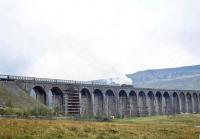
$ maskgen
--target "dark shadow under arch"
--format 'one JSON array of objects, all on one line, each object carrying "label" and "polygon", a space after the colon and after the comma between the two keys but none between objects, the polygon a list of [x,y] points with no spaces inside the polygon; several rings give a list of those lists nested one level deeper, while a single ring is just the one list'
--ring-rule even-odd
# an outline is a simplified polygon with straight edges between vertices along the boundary
[{"label": "dark shadow under arch", "polygon": [[111,116],[116,116],[116,101],[115,96],[112,90],[107,90],[106,93],[106,115]]},{"label": "dark shadow under arch", "polygon": [[101,91],[102,90],[96,89],[95,89],[93,93],[94,95],[94,115],[103,115],[103,95]]},{"label": "dark shadow under arch", "polygon": [[131,91],[129,94],[130,109],[130,116],[138,116],[138,107],[137,96],[135,91]]},{"label": "dark shadow under arch", "polygon": [[173,94],[173,98],[172,102],[173,106],[172,105],[173,110],[173,114],[179,114],[180,112],[179,98],[177,93],[175,91]]},{"label": "dark shadow under arch", "polygon": [[140,116],[144,116],[148,115],[147,105],[146,96],[144,92],[142,91],[140,91],[138,97],[139,101],[139,105],[138,103],[139,107],[139,112]]},{"label": "dark shadow under arch", "polygon": [[36,100],[45,105],[47,104],[46,97],[46,93],[43,87],[39,86],[35,86],[33,89],[36,95]]},{"label": "dark shadow under arch", "polygon": [[193,112],[192,101],[192,97],[190,93],[187,93],[186,96],[186,100],[187,104],[186,102],[187,106],[187,113],[192,113]]},{"label": "dark shadow under arch", "polygon": [[81,90],[81,115],[84,116],[91,116],[92,114],[92,98],[90,93],[88,89],[84,88]]},{"label": "dark shadow under arch", "polygon": [[172,113],[171,110],[171,99],[168,92],[165,92],[163,96],[164,100],[164,104],[163,113],[166,115],[170,115]]},{"label": "dark shadow under arch", "polygon": [[194,113],[198,113],[199,112],[199,108],[198,104],[199,106],[198,95],[195,93],[193,93],[193,102],[194,100],[193,104],[194,108],[193,111]]},{"label": "dark shadow under arch", "polygon": [[155,107],[154,103],[155,99],[154,95],[152,91],[149,91],[147,95],[148,97],[148,111],[149,115],[155,115]]},{"label": "dark shadow under arch", "polygon": [[128,100],[126,92],[123,90],[122,89],[119,93],[119,115],[122,116],[127,116],[128,114]]},{"label": "dark shadow under arch", "polygon": [[186,111],[186,98],[184,93],[182,91],[180,94],[180,109],[181,107],[180,112],[185,113]]},{"label": "dark shadow under arch", "polygon": [[58,108],[58,111],[62,112],[63,110],[63,100],[64,102],[63,97],[63,93],[60,88],[56,87],[52,87],[49,94],[49,102],[50,106],[57,110]]},{"label": "dark shadow under arch", "polygon": [[155,98],[155,102],[156,106],[155,104],[156,109],[155,107],[156,111],[157,116],[158,115],[162,115],[163,114],[162,111],[162,94],[160,92],[156,92]]}]

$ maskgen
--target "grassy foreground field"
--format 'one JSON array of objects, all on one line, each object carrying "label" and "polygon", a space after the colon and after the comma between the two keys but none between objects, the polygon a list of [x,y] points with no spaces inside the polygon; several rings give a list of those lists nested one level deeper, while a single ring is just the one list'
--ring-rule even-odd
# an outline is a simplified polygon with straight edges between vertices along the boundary
[{"label": "grassy foreground field", "polygon": [[0,119],[0,139],[63,139],[123,139],[182,139],[199,139],[200,129],[198,126],[200,126],[200,115],[193,115],[188,115],[166,116],[161,116],[141,118],[137,118],[117,119],[112,122],[97,122],[77,121],[55,120],[27,120],[5,119]]}]

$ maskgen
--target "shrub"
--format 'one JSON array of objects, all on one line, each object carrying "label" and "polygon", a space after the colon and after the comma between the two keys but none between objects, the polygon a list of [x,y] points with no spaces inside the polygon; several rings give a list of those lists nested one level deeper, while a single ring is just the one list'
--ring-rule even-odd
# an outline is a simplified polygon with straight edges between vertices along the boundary
[{"label": "shrub", "polygon": [[44,107],[35,107],[31,109],[15,108],[9,107],[5,107],[7,108],[0,108],[0,115],[15,115],[20,118],[27,118],[31,116],[48,116],[46,117],[56,116],[56,113],[54,111]]},{"label": "shrub", "polygon": [[13,105],[11,100],[8,100],[5,105],[10,108],[13,108]]},{"label": "shrub", "polygon": [[104,116],[97,115],[96,117],[95,115],[95,119],[98,121],[103,122],[108,122],[112,121],[112,119],[108,117]]},{"label": "shrub", "polygon": [[43,107],[33,107],[35,108],[31,109],[29,113],[31,114],[29,115],[36,116],[52,116],[56,114],[51,110],[47,108]]}]

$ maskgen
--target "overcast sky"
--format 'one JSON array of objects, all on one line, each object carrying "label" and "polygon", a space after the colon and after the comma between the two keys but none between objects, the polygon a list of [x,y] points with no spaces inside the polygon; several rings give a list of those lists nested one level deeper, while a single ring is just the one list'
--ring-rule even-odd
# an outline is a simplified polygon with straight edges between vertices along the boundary
[{"label": "overcast sky", "polygon": [[100,0],[8,0],[0,0],[0,73],[7,74],[35,76],[66,79],[81,80],[87,80],[114,77],[122,74],[131,73],[141,70],[156,68],[160,68],[175,67],[200,64],[200,4],[199,0]]}]

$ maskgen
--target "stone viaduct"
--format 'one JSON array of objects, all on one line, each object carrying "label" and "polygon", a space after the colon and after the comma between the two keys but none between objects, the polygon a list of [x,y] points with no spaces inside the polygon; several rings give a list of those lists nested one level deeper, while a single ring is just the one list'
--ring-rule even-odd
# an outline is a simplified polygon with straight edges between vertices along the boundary
[{"label": "stone viaduct", "polygon": [[106,116],[129,117],[139,116],[162,115],[170,115],[184,113],[200,113],[200,91],[196,90],[172,90],[160,89],[140,88],[136,88],[132,86],[128,85],[113,85],[97,84],[90,82],[73,81],[65,80],[61,80],[41,78],[28,77],[14,76],[7,76],[6,80],[14,82],[21,88],[31,95],[32,97],[51,108],[59,108],[59,110],[67,115],[95,116],[99,115]]}]

